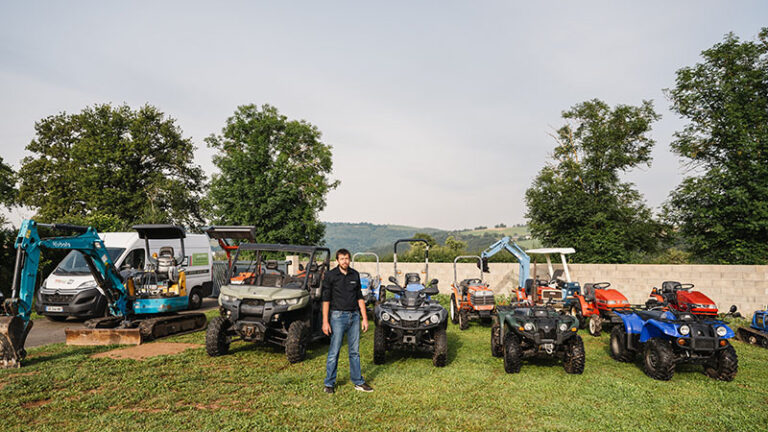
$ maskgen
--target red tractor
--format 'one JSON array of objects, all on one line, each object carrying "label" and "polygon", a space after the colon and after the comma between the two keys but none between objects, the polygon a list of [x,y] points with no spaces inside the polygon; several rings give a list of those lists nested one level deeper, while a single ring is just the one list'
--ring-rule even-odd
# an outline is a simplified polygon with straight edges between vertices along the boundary
[{"label": "red tractor", "polygon": [[661,291],[656,286],[652,289],[649,300],[646,304],[666,304],[671,309],[683,312],[688,312],[698,316],[717,316],[718,309],[714,302],[709,297],[698,291],[690,291],[695,286],[690,283],[682,283],[674,281],[666,281],[662,283]]},{"label": "red tractor", "polygon": [[622,322],[621,318],[613,312],[616,310],[621,310],[630,308],[630,304],[626,297],[617,290],[609,288],[611,284],[608,282],[601,282],[597,283],[587,283],[584,287],[584,294],[574,294],[577,304],[572,310],[582,324],[586,322],[589,333],[593,336],[600,336],[604,323],[616,324]]},{"label": "red tractor", "polygon": [[[454,281],[452,285],[452,292],[450,300],[450,318],[453,324],[458,324],[461,330],[467,329],[471,320],[479,319],[490,320],[495,312],[495,299],[493,291],[490,289],[488,284],[483,281],[482,260],[480,256],[457,256],[454,261]],[[457,262],[461,259],[471,259],[469,258],[478,260],[478,267],[481,269],[479,278],[464,279],[459,282],[457,278]]]}]

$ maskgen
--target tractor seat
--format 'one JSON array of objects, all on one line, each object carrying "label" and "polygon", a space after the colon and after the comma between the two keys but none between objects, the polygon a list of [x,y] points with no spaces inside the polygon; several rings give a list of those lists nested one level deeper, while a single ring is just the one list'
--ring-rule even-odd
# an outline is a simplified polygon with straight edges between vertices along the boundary
[{"label": "tractor seat", "polygon": [[675,292],[677,288],[681,287],[681,283],[676,281],[664,281],[662,284],[662,288],[661,292],[664,293],[671,293]]},{"label": "tractor seat", "polygon": [[590,302],[590,303],[595,301],[595,291],[594,284],[592,283],[586,283],[584,287],[584,293],[585,291],[584,297],[585,301]]}]

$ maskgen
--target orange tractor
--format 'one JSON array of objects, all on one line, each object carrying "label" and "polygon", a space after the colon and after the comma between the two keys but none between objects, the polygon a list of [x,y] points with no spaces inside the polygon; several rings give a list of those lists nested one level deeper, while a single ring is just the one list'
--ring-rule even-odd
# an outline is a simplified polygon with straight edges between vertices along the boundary
[{"label": "orange tractor", "polygon": [[[452,292],[450,300],[450,318],[453,324],[458,324],[461,330],[467,329],[471,320],[491,320],[496,308],[494,294],[487,283],[483,281],[482,260],[480,256],[459,256],[454,259],[454,281],[452,285]],[[459,282],[457,276],[457,262],[462,259],[472,259],[477,260],[480,271],[480,277],[464,279]]]},{"label": "orange tractor", "polygon": [[600,336],[604,323],[614,324],[621,323],[622,319],[613,312],[618,311],[625,310],[631,307],[629,301],[622,293],[615,289],[609,288],[612,285],[608,282],[600,282],[598,283],[587,283],[584,287],[584,294],[574,294],[576,303],[572,309],[574,315],[578,318],[581,323],[587,322],[587,329],[592,336]]}]

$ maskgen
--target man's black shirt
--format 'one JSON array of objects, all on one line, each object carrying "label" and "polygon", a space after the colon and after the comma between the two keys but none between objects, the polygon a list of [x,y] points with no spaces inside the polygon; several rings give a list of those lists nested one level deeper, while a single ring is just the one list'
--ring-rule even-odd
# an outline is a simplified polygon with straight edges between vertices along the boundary
[{"label": "man's black shirt", "polygon": [[359,311],[358,300],[363,298],[361,288],[361,283],[359,273],[349,266],[346,275],[341,272],[338,266],[325,274],[322,290],[322,302],[330,302],[330,309],[342,311]]}]

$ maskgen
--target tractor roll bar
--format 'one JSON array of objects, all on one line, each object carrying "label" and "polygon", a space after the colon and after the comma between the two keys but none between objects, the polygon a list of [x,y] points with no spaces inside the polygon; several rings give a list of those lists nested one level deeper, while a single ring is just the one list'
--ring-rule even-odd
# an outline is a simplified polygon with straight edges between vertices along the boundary
[{"label": "tractor roll bar", "polygon": [[482,259],[480,256],[472,255],[464,255],[460,256],[457,256],[454,260],[453,266],[454,270],[454,283],[456,284],[458,283],[457,274],[457,267],[456,265],[459,259],[474,259],[478,261],[478,267],[480,270],[480,277],[481,283],[483,280]]}]

